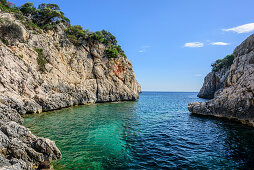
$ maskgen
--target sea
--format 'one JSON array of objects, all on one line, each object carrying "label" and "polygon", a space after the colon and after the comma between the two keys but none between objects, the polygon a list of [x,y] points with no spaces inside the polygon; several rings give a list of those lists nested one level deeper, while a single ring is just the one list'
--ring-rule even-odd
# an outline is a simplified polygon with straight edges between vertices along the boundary
[{"label": "sea", "polygon": [[203,99],[198,98],[196,92],[142,92],[138,101],[120,102],[86,105],[73,107],[55,111],[32,115],[25,117],[25,126],[29,128],[35,135],[48,138],[55,141],[62,154],[62,159],[51,162],[55,169],[165,169],[250,169],[254,168],[254,128],[235,122],[223,119],[194,115],[189,112],[187,107],[189,102],[206,101]]}]

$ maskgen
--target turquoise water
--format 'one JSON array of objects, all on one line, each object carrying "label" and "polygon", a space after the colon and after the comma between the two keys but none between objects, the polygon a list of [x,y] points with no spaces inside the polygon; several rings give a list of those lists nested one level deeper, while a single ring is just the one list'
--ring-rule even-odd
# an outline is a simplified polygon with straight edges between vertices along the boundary
[{"label": "turquoise water", "polygon": [[59,169],[152,169],[172,168],[176,167],[181,168],[203,168],[216,169],[249,168],[254,167],[254,129],[234,122],[213,118],[209,118],[191,115],[187,109],[188,102],[201,101],[203,100],[196,97],[197,93],[173,93],[151,92],[145,92],[140,95],[140,99],[136,102],[109,103],[75,107],[42,114],[29,116],[25,120],[25,126],[29,128],[35,135],[46,137],[54,140],[61,151],[63,156],[61,160],[53,162],[54,168]]}]

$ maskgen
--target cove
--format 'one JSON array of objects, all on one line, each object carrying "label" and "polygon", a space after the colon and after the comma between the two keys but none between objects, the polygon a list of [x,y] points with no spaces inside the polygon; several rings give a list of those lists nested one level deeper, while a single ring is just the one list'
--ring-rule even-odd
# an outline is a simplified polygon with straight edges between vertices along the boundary
[{"label": "cove", "polygon": [[189,102],[198,101],[206,101],[196,97],[197,93],[143,92],[140,96],[139,100],[135,102],[125,102],[98,104],[74,107],[56,111],[40,114],[27,116],[25,119],[25,125],[36,135],[54,140],[61,151],[63,156],[61,160],[56,161],[52,163],[55,169],[81,169],[85,168],[98,169],[139,169],[170,168],[248,168],[254,167],[254,128],[248,127],[235,122],[213,118],[206,118],[193,115],[188,111],[187,106]]}]

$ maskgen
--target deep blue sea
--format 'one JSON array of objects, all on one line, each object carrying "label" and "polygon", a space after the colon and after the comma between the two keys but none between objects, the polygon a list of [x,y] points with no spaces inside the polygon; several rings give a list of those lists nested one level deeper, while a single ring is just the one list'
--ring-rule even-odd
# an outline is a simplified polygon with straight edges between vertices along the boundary
[{"label": "deep blue sea", "polygon": [[216,118],[197,116],[191,114],[187,108],[188,103],[203,100],[196,97],[197,93],[152,92],[143,92],[140,96],[139,100],[135,102],[128,102],[97,104],[76,107],[40,114],[29,116],[25,119],[25,126],[29,128],[34,134],[54,140],[61,151],[63,156],[61,160],[53,162],[55,169],[160,169],[174,168],[201,169],[249,169],[254,168],[254,128],[249,127],[235,122]]}]

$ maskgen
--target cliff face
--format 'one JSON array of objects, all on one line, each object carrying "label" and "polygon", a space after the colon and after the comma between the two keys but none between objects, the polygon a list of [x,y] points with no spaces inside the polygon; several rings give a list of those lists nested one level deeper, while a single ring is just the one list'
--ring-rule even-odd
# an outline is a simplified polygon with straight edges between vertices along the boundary
[{"label": "cliff face", "polygon": [[231,67],[225,67],[216,72],[214,71],[211,72],[205,77],[203,86],[202,87],[198,95],[198,97],[207,99],[211,99],[214,98],[216,92],[224,88],[226,80],[229,74],[230,68]]},{"label": "cliff face", "polygon": [[1,34],[1,38],[8,39],[8,45],[5,41],[0,41],[0,139],[0,159],[1,161],[0,166],[12,166],[28,169],[34,166],[38,166],[61,157],[61,153],[52,141],[34,136],[30,131],[21,125],[24,119],[19,115],[53,110],[80,104],[85,104],[99,102],[105,102],[134,100],[138,99],[141,88],[135,78],[131,63],[126,57],[110,58],[105,56],[106,45],[98,42],[90,43],[84,42],[82,46],[74,46],[66,37],[64,25],[58,25],[56,30],[39,33],[26,29],[24,25],[10,14],[0,12],[1,19],[0,28],[8,27],[11,23],[15,23],[18,34],[14,36],[10,34]]},{"label": "cliff face", "polygon": [[235,58],[233,63],[230,68],[229,74],[225,82],[225,87],[217,92],[214,99],[207,102],[190,103],[188,107],[191,112],[195,114],[209,115],[228,118],[236,119],[254,126],[254,100],[253,96],[254,92],[254,35],[251,35],[240,45],[234,50],[234,54]]}]

